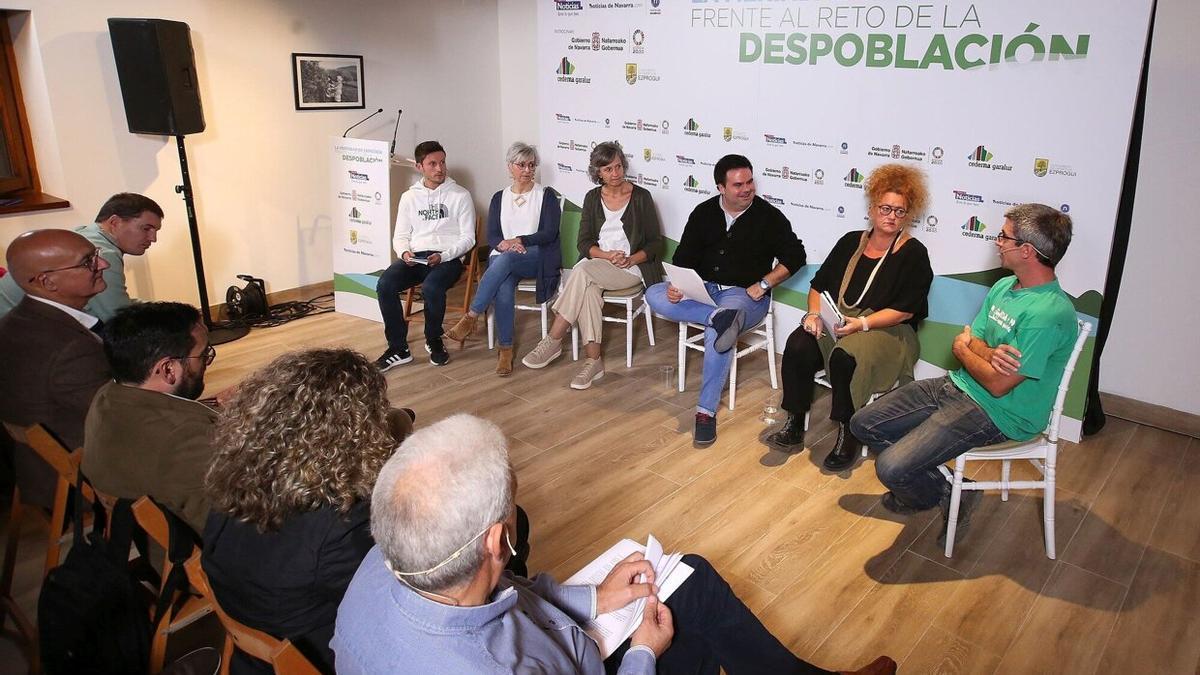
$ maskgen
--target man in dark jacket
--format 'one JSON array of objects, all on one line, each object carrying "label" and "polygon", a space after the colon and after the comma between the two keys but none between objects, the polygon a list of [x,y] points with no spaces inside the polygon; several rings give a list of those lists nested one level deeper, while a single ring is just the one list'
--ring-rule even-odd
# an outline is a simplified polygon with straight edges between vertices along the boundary
[{"label": "man in dark jacket", "polygon": [[655,313],[668,319],[706,325],[703,373],[694,433],[694,444],[699,447],[709,446],[716,440],[716,411],[734,356],[732,350],[741,331],[763,321],[770,306],[770,291],[806,263],[805,249],[782,212],[756,195],[752,164],[741,155],[726,155],[715,164],[714,177],[720,194],[701,203],[691,212],[672,262],[675,266],[693,269],[704,281],[712,304],[684,298],[682,292],[666,281],[647,288],[646,298]]}]

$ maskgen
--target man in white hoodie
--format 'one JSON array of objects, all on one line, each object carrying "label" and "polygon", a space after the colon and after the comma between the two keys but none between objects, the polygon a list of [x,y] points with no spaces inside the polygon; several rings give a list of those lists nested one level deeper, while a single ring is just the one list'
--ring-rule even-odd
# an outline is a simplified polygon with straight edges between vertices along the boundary
[{"label": "man in white hoodie", "polygon": [[387,349],[375,362],[382,372],[409,362],[412,357],[407,341],[408,326],[403,311],[400,294],[411,287],[421,283],[424,304],[426,349],[434,366],[444,365],[450,360],[442,339],[447,290],[457,282],[463,270],[463,257],[474,247],[476,223],[474,204],[468,192],[447,175],[445,150],[438,141],[426,141],[417,145],[414,152],[416,166],[422,177],[403,194],[399,203],[393,246],[400,259],[381,274],[376,288],[388,345]]}]

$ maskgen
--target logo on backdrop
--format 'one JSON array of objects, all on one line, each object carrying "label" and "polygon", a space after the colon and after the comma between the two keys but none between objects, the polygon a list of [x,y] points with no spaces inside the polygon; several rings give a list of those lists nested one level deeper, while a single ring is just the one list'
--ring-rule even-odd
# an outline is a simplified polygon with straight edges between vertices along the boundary
[{"label": "logo on backdrop", "polygon": [[697,181],[693,175],[689,174],[687,178],[684,182],[684,191],[704,195],[711,195],[711,190],[701,188],[701,184]]},{"label": "logo on backdrop", "polygon": [[983,145],[979,145],[968,157],[968,166],[972,167],[1002,171],[1012,171],[1012,166],[997,162],[993,162],[994,154]]},{"label": "logo on backdrop", "polygon": [[349,229],[349,240],[352,245],[358,245],[358,231],[354,229]]},{"label": "logo on backdrop", "polygon": [[649,15],[661,15],[661,0],[650,0],[648,5]]},{"label": "logo on backdrop", "polygon": [[981,204],[984,200],[982,195],[975,194],[960,190],[954,190],[954,198],[957,203],[964,204]]},{"label": "logo on backdrop", "polygon": [[351,170],[348,170],[349,180],[353,183],[365,183],[369,182],[369,176],[368,174]]},{"label": "logo on backdrop", "polygon": [[352,219],[361,219],[361,212],[354,206],[349,212],[348,216]]},{"label": "logo on backdrop", "polygon": [[816,185],[823,185],[825,173],[823,169],[818,168],[813,171],[813,183]]},{"label": "logo on backdrop", "polygon": [[843,179],[845,187],[852,188],[862,189],[862,183],[865,177],[864,175],[855,168],[851,168]]},{"label": "logo on backdrop", "polygon": [[684,135],[688,136],[692,136],[700,138],[710,138],[712,134],[701,130],[701,127],[694,118],[689,118],[684,126]]},{"label": "logo on backdrop", "polygon": [[771,134],[764,134],[764,141],[767,145],[786,146],[788,140],[784,137]]},{"label": "logo on backdrop", "polygon": [[748,135],[742,132],[738,132],[731,126],[723,127],[722,137],[727,142],[734,140],[745,141],[749,141]]},{"label": "logo on backdrop", "polygon": [[925,232],[935,233],[937,232],[938,218],[934,215],[928,215],[925,220],[925,226],[924,228]]},{"label": "logo on backdrop", "polygon": [[983,234],[987,228],[986,224],[976,216],[972,216],[961,226],[962,236],[970,238],[985,240],[994,240],[995,236],[987,236]]},{"label": "logo on backdrop", "polygon": [[556,81],[560,82],[578,84],[590,84],[591,78],[586,76],[576,75],[576,66],[565,56],[559,61],[555,71],[558,76]]},{"label": "logo on backdrop", "polygon": [[630,51],[635,54],[641,54],[645,52],[644,44],[645,38],[644,32],[640,29],[635,29],[632,34],[632,41],[633,45]]},{"label": "logo on backdrop", "polygon": [[1073,177],[1077,175],[1075,171],[1070,165],[1051,163],[1049,159],[1045,158],[1035,158],[1034,163],[1033,172],[1036,177],[1044,177],[1047,175]]},{"label": "logo on backdrop", "polygon": [[849,146],[847,142],[842,142],[840,145],[840,154],[848,154]]},{"label": "logo on backdrop", "polygon": [[561,14],[574,15],[583,10],[582,4],[582,0],[554,0],[554,3],[556,11]]},{"label": "logo on backdrop", "polygon": [[630,85],[636,84],[638,77],[638,64],[634,63],[625,63],[625,76],[626,82]]},{"label": "logo on backdrop", "polygon": [[930,163],[933,165],[939,165],[943,164],[944,150],[941,146],[936,146],[931,150],[930,157]]}]

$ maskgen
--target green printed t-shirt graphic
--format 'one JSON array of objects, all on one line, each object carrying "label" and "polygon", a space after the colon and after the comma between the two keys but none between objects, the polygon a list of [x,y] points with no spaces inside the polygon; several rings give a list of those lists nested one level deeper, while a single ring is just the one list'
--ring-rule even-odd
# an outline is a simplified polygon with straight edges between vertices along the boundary
[{"label": "green printed t-shirt graphic", "polygon": [[1030,288],[1012,289],[1018,279],[1014,276],[999,280],[989,291],[971,326],[971,333],[991,347],[1007,343],[1021,352],[1018,373],[1026,378],[1004,396],[994,397],[962,367],[949,374],[954,383],[979,404],[998,428],[1010,439],[1021,441],[1031,439],[1045,429],[1063,372],[1077,334],[1076,316],[1073,305],[1056,280]]}]

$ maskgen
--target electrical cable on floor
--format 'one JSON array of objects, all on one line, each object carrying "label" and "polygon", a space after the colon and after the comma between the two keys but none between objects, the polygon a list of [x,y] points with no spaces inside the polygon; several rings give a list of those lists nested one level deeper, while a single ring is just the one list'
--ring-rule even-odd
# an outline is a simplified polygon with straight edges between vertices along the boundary
[{"label": "electrical cable on floor", "polygon": [[269,306],[265,315],[256,317],[240,318],[227,320],[227,324],[231,326],[246,326],[252,328],[266,328],[279,326],[298,319],[333,312],[333,293],[327,293],[312,298],[308,300],[284,302]]}]

